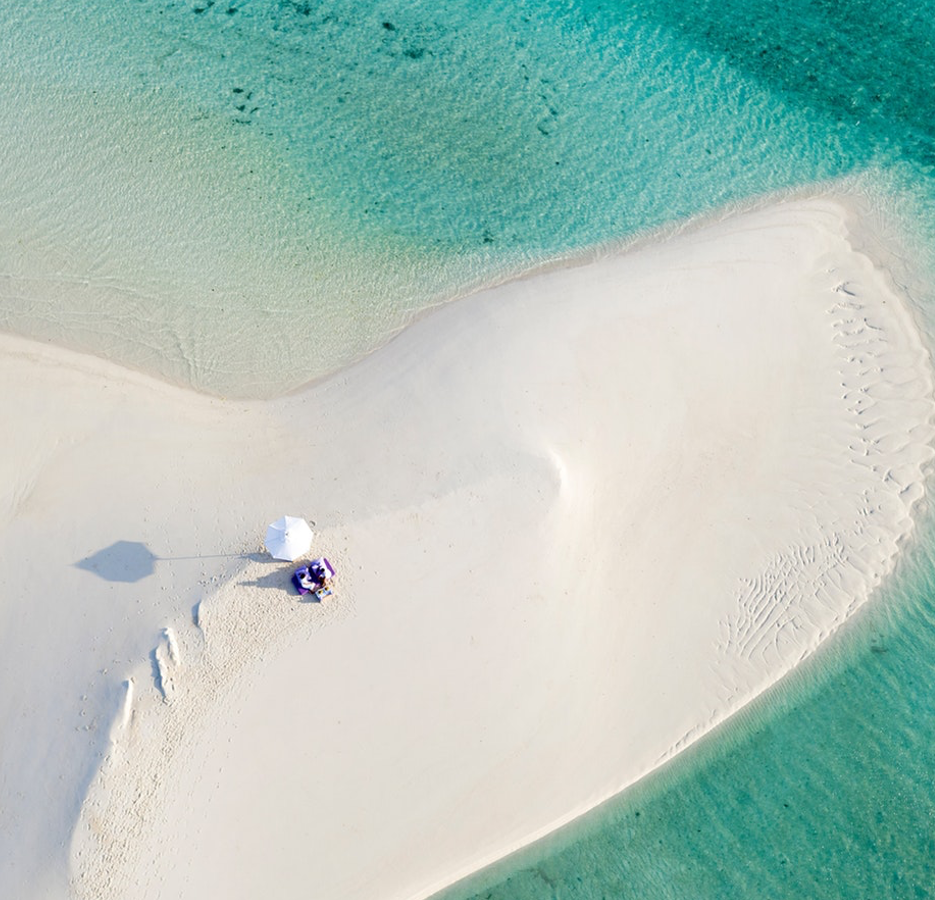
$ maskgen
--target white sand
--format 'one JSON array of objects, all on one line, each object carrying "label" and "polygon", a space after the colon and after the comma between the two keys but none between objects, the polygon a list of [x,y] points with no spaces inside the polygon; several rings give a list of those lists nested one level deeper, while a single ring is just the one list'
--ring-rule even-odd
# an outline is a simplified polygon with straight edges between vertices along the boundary
[{"label": "white sand", "polygon": [[[3,415],[9,432],[0,452],[4,553],[0,562],[0,897],[107,898],[418,898],[544,833],[636,780],[742,706],[808,655],[863,602],[892,566],[932,453],[932,383],[928,359],[907,309],[880,268],[851,246],[841,202],[827,199],[782,204],[733,218],[638,252],[516,282],[442,308],[354,367],[303,393],[268,403],[226,403],[178,390],[99,361],[8,337],[0,340]],[[317,521],[315,550],[338,567],[337,594],[318,606],[285,591],[292,567],[258,553],[266,523],[286,512]],[[157,560],[124,544],[99,560],[97,573],[73,564],[121,541],[144,543]]]}]

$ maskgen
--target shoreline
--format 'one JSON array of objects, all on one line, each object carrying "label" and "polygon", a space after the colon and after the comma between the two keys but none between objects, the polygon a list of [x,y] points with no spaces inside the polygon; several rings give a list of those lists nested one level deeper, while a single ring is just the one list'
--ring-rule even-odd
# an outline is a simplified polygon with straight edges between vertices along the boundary
[{"label": "shoreline", "polygon": [[[876,250],[883,250],[891,263],[894,257],[874,233],[874,227],[881,224],[878,210],[873,207],[874,178],[851,176],[789,188],[736,201],[729,205],[703,210],[688,217],[645,228],[621,238],[613,238],[582,248],[571,249],[539,261],[518,257],[497,270],[463,281],[459,290],[450,285],[417,308],[396,310],[395,319],[384,322],[382,334],[345,359],[335,368],[327,369],[299,384],[280,380],[279,389],[258,391],[245,385],[242,390],[213,389],[203,375],[193,381],[182,377],[172,378],[155,366],[147,366],[144,360],[152,355],[147,351],[139,361],[125,360],[121,353],[113,357],[83,344],[64,344],[52,337],[35,336],[24,331],[0,329],[0,335],[66,350],[79,356],[92,357],[183,390],[226,402],[270,402],[314,388],[358,364],[372,354],[378,352],[419,321],[447,306],[467,300],[476,295],[558,271],[583,268],[606,259],[643,252],[661,244],[717,225],[727,219],[784,204],[806,202],[831,196],[850,210],[852,222],[857,226],[861,218],[873,214],[874,225],[864,230]],[[902,289],[910,279],[919,289],[919,275],[901,259]],[[192,372],[198,365],[191,360],[179,360],[173,365]],[[54,284],[49,290],[60,290]]]},{"label": "shoreline", "polygon": [[[777,203],[682,232],[664,242],[515,280],[434,310],[358,363],[273,401],[224,401],[169,386],[103,362],[12,338],[0,338],[0,363],[19,392],[12,413],[21,424],[4,465],[17,487],[7,504],[8,560],[1,575],[24,598],[50,562],[15,563],[39,530],[52,534],[66,565],[51,569],[64,594],[48,601],[70,633],[53,640],[19,608],[0,609],[5,634],[16,622],[20,647],[3,648],[37,709],[0,749],[29,786],[29,732],[54,743],[48,766],[82,798],[81,768],[92,783],[79,809],[45,810],[59,826],[8,879],[16,895],[30,897],[39,871],[63,874],[58,839],[71,828],[71,889],[80,897],[145,898],[221,885],[226,896],[254,896],[272,865],[286,897],[311,885],[326,896],[423,898],[577,817],[648,773],[781,679],[843,623],[891,570],[932,456],[932,375],[912,314],[869,258],[852,247],[848,207],[834,198]],[[300,604],[283,590],[292,567],[267,561],[250,539],[283,511],[317,520],[315,546],[338,565],[337,595],[321,607]],[[152,571],[126,582],[74,565],[124,541],[147,547]],[[170,697],[157,689],[147,659],[158,657],[170,627],[181,650]],[[54,690],[72,678],[97,725],[56,744],[77,704]],[[16,698],[6,697],[0,716],[21,720]],[[86,518],[106,498],[101,521]]]}]

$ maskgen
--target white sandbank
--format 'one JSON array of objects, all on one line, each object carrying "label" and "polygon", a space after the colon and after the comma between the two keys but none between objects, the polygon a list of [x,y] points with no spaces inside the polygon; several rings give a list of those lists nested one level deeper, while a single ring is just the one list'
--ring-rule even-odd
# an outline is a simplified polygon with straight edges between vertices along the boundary
[{"label": "white sandbank", "polygon": [[[4,421],[0,648],[0,897],[154,898],[419,898],[567,821],[644,775],[741,707],[808,655],[855,610],[891,569],[932,453],[932,377],[913,318],[879,266],[852,245],[843,202],[826,198],[774,204],[630,253],[513,282],[437,310],[365,360],[312,388],[272,402],[225,402],[180,390],[98,360],[9,337],[0,339]],[[321,604],[304,603],[286,589],[292,567],[259,553],[266,524],[286,512],[316,521],[315,546],[338,567],[337,594]]]}]

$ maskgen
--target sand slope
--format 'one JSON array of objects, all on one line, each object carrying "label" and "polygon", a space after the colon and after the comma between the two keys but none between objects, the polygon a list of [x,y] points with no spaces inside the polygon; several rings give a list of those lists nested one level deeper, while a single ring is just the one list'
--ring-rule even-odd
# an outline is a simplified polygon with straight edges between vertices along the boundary
[{"label": "sand slope", "polygon": [[[186,393],[84,358],[5,339],[0,359],[18,435],[2,461],[12,485],[4,536],[17,552],[3,561],[3,683],[23,682],[23,696],[4,692],[2,754],[3,802],[31,828],[33,843],[5,828],[5,885],[39,897],[41,881],[61,887],[69,829],[72,889],[79,898],[239,897],[418,898],[585,810],[670,757],[788,671],[846,619],[890,569],[931,454],[932,383],[927,358],[906,307],[868,257],[852,248],[842,204],[829,199],[782,204],[729,219],[650,248],[502,286],[432,313],[368,359],[314,388],[274,402],[229,404]],[[317,520],[316,549],[339,568],[338,594],[319,606],[285,592],[291,568],[256,553],[265,523],[285,511]],[[159,559],[135,582],[68,565],[120,540],[141,542]],[[29,616],[27,600],[43,577],[67,586],[47,598],[56,633]],[[27,550],[40,533],[57,543],[55,560]],[[86,732],[74,714],[78,694],[98,718]],[[37,744],[54,746],[40,774],[28,757]],[[42,793],[52,777],[64,785],[59,797]]]}]

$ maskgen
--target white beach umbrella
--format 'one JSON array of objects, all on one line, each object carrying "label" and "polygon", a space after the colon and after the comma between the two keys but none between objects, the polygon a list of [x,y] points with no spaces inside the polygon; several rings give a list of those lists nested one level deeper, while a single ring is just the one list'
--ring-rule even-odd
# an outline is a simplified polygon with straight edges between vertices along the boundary
[{"label": "white beach umbrella", "polygon": [[267,530],[265,544],[266,548],[275,559],[293,561],[298,557],[308,552],[314,534],[304,518],[284,516],[270,525]]}]

